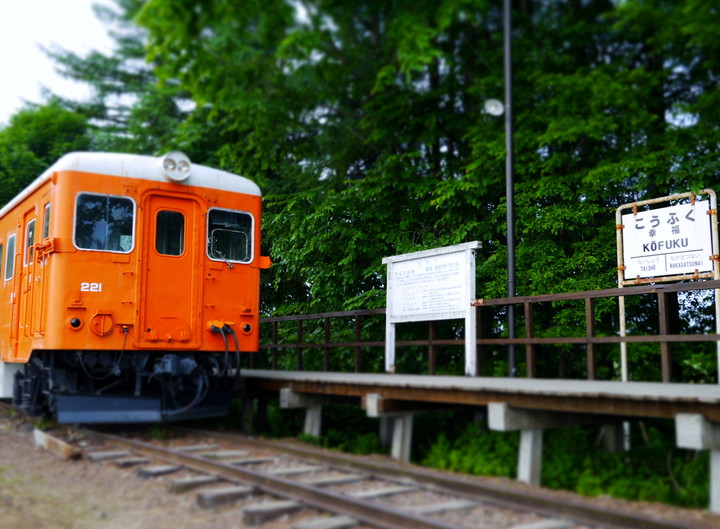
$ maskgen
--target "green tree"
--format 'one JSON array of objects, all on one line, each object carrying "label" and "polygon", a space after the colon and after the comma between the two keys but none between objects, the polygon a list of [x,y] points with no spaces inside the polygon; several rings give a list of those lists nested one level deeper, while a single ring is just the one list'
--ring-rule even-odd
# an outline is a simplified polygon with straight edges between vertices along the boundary
[{"label": "green tree", "polygon": [[[384,303],[382,256],[479,238],[485,244],[479,258],[479,296],[496,297],[506,294],[505,256],[504,137],[501,120],[482,114],[482,101],[502,93],[502,23],[499,3],[485,0],[355,1],[320,0],[255,2],[149,0],[137,17],[147,30],[150,55],[161,78],[177,79],[197,103],[196,120],[210,123],[217,132],[219,158],[226,167],[256,178],[267,192],[266,234],[276,265],[272,272],[273,293],[266,297],[268,309],[286,311],[368,306]],[[718,10],[699,0],[559,0],[551,3],[519,1],[514,3],[516,189],[518,294],[533,294],[610,287],[615,284],[615,207],[630,201],[701,188],[717,180],[718,106],[716,33],[720,26]],[[561,309],[535,323],[549,333],[580,327],[584,318],[578,308]],[[603,308],[600,332],[613,332],[611,308]],[[643,316],[630,323],[643,328],[651,323]]]},{"label": "green tree", "polygon": [[109,53],[93,51],[84,56],[58,48],[46,51],[57,64],[58,72],[63,76],[89,85],[92,89],[90,100],[80,101],[54,96],[64,107],[87,116],[93,131],[93,150],[157,154],[181,147],[198,162],[207,161],[203,154],[182,140],[182,126],[193,106],[186,93],[171,79],[161,85],[153,71],[153,65],[145,61],[145,31],[133,22],[143,4],[143,0],[115,0],[115,6],[103,5],[94,6],[97,17],[105,23],[115,43],[113,51]]},{"label": "green tree", "polygon": [[28,107],[19,111],[11,117],[8,125],[0,130],[0,203],[5,204],[48,168],[53,163],[67,152],[87,150],[90,144],[87,121],[82,115],[64,109],[55,100],[46,105]]}]

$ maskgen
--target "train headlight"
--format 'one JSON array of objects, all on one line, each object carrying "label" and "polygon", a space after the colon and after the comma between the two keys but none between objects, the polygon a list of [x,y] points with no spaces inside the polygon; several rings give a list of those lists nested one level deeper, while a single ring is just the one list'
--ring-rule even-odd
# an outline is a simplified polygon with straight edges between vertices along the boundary
[{"label": "train headlight", "polygon": [[191,170],[191,163],[187,155],[178,151],[173,151],[164,155],[161,159],[161,164],[163,175],[170,180],[178,183],[184,181],[190,176]]}]

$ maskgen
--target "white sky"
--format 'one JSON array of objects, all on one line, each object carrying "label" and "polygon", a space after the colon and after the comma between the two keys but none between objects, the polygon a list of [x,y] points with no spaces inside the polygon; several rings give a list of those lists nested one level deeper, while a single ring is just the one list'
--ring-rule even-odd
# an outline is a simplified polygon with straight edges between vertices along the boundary
[{"label": "white sky", "polygon": [[95,17],[92,4],[115,5],[110,0],[0,0],[0,126],[7,124],[11,116],[23,106],[25,101],[42,103],[41,88],[43,84],[63,96],[82,99],[90,95],[87,86],[63,79],[54,72],[54,63],[41,51],[40,46],[50,48],[55,45],[84,55],[93,50],[107,52],[111,50],[113,41],[107,34],[107,27]]}]

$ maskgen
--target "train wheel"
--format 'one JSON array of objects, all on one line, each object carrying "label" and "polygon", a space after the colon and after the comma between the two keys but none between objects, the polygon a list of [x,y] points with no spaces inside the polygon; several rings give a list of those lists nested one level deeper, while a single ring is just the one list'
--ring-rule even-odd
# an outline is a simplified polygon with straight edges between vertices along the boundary
[{"label": "train wheel", "polygon": [[39,416],[49,412],[48,401],[47,399],[48,391],[47,375],[41,365],[31,362],[25,365],[25,370],[24,374],[16,374],[14,382],[14,401],[16,405],[29,414],[33,416]]}]

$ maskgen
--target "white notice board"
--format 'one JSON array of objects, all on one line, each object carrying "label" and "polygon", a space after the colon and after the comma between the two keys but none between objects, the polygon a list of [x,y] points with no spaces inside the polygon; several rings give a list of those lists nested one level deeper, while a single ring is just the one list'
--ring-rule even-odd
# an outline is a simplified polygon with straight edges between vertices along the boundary
[{"label": "white notice board", "polygon": [[476,334],[475,311],[471,304],[475,297],[475,251],[482,246],[479,241],[468,243],[384,258],[382,262],[388,266],[387,273],[386,352],[386,371],[394,372],[395,356],[395,324],[416,321],[429,321],[445,319],[466,319],[466,374],[474,374],[475,368]]},{"label": "white notice board", "polygon": [[435,319],[447,319],[464,317],[466,310],[467,300],[471,298],[466,278],[469,267],[464,251],[428,256],[388,264],[388,313],[391,320],[395,322]]}]

